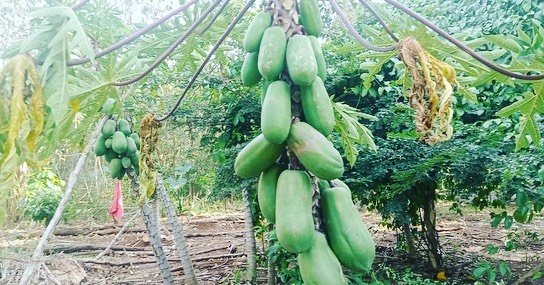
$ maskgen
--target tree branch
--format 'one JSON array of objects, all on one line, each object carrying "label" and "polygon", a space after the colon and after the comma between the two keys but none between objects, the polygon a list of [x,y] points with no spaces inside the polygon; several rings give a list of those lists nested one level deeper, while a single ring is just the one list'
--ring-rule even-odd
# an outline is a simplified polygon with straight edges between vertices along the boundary
[{"label": "tree branch", "polygon": [[394,45],[383,47],[376,46],[364,39],[362,37],[355,29],[349,21],[335,0],[329,0],[333,9],[349,32],[351,34],[352,34],[361,45],[370,50],[378,52],[387,52],[392,51],[396,49],[396,45]]},{"label": "tree branch", "polygon": [[[162,24],[169,19],[179,13],[187,9],[199,0],[192,0],[185,3],[178,8],[172,11],[166,15],[152,23],[134,32],[130,35],[122,40],[111,45],[95,54],[95,58],[101,57],[110,53],[128,44],[158,26]],[[84,57],[85,58],[76,59],[68,61],[67,64],[68,66],[72,66],[90,62],[91,59]]]},{"label": "tree branch", "polygon": [[95,259],[99,259],[107,253],[111,248],[120,238],[122,234],[130,224],[138,215],[139,214],[135,214],[127,221],[114,237],[106,248],[100,253],[95,257]]},{"label": "tree branch", "polygon": [[368,1],[364,0],[359,0],[360,3],[364,6],[365,6],[381,25],[384,29],[394,41],[399,42],[399,40],[394,34],[384,21],[376,11],[370,4]]},{"label": "tree branch", "polygon": [[210,59],[218,48],[243,16],[246,12],[253,4],[256,0],[249,0],[246,4],[227,28],[220,38],[215,44],[205,59],[191,79],[185,88],[177,101],[173,107],[163,116],[155,119],[160,122],[165,120],[169,118],[176,110],[179,106],[181,102],[204,68]]},{"label": "tree branch", "polygon": [[71,9],[75,11],[79,9],[83,6],[87,4],[90,0],[82,0],[75,4],[70,7]]},{"label": "tree branch", "polygon": [[125,81],[117,82],[110,83],[114,86],[123,86],[131,84],[141,79],[147,75],[167,58],[189,35],[193,33],[199,24],[211,13],[221,0],[215,0],[208,8],[191,26],[185,33],[164,52],[150,67],[139,75],[131,79]]},{"label": "tree branch", "polygon": [[213,24],[226,7],[229,4],[230,0],[226,0],[222,5],[217,12],[210,21],[211,22],[208,22],[204,28],[200,29],[195,33],[199,34],[202,34],[206,32]]}]

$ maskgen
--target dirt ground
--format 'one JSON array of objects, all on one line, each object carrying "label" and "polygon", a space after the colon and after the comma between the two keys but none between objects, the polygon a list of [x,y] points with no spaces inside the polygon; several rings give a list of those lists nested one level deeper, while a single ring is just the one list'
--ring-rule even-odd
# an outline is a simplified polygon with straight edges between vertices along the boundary
[{"label": "dirt ground", "polygon": [[[96,258],[107,246],[121,227],[110,224],[95,226],[81,224],[66,226],[59,226],[48,247],[47,254],[43,260],[44,265],[33,280],[33,284],[161,284],[158,270],[141,220],[137,217],[109,252],[98,259]],[[478,262],[485,259],[495,263],[501,260],[507,261],[513,273],[506,283],[511,284],[536,266],[542,264],[544,257],[544,218],[533,220],[529,225],[515,225],[518,229],[518,250],[509,252],[502,250],[497,254],[491,255],[486,254],[486,245],[491,244],[502,248],[509,231],[502,229],[492,229],[489,224],[490,218],[486,213],[466,213],[462,216],[453,215],[444,211],[438,217],[438,227],[443,249],[446,276],[457,284],[474,284],[470,275]],[[243,231],[244,221],[242,212],[231,214],[218,214],[211,216],[181,217],[198,278],[201,284],[235,284],[236,276],[241,274],[245,265]],[[436,273],[429,269],[424,257],[409,256],[396,249],[396,232],[382,226],[380,217],[375,213],[364,213],[362,216],[374,237],[377,245],[377,255],[374,268],[392,267],[402,272],[404,268],[409,268],[427,278],[433,278]],[[25,261],[35,246],[43,229],[5,229],[0,235],[0,284],[15,284]],[[172,268],[179,283],[183,285],[183,276],[180,262],[172,245],[171,236],[164,222],[162,226],[163,240]],[[259,284],[264,284],[266,279],[266,268],[259,268]],[[539,281],[529,281],[523,284],[544,284]],[[262,244],[257,249],[262,252]]]}]

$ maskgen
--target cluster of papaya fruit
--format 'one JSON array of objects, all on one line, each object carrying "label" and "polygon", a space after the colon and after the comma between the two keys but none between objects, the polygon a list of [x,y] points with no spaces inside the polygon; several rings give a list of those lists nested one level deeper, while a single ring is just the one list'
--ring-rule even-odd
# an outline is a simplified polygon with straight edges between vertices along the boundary
[{"label": "cluster of papaya fruit", "polygon": [[[138,133],[132,131],[130,124],[126,119],[122,119],[115,120],[113,116],[110,115],[110,117],[104,124],[95,144],[94,150],[97,157],[104,156],[105,160],[109,163],[110,173],[112,178],[122,179],[129,168],[134,168],[136,174],[139,174],[140,139]],[[102,108],[107,114],[108,106],[111,101],[106,101]]]},{"label": "cluster of papaya fruit", "polygon": [[[246,31],[243,47],[247,53],[242,66],[241,75],[243,84],[249,86],[255,85],[263,78],[261,125],[262,133],[249,142],[240,152],[235,161],[235,172],[243,178],[260,177],[258,188],[258,202],[264,217],[275,225],[278,241],[289,252],[298,253],[298,261],[304,284],[347,284],[341,265],[356,272],[366,272],[370,269],[375,253],[375,245],[354,204],[348,186],[339,180],[344,171],[342,156],[327,138],[333,130],[335,121],[333,108],[323,82],[326,75],[325,62],[318,38],[322,28],[322,21],[317,0],[298,0],[299,18],[302,28],[288,38],[292,31],[282,23],[290,22],[283,19],[274,19],[282,13],[269,13],[273,8],[257,13]],[[319,191],[321,197],[319,203],[322,212],[324,229],[316,228],[313,215],[313,191]]]}]

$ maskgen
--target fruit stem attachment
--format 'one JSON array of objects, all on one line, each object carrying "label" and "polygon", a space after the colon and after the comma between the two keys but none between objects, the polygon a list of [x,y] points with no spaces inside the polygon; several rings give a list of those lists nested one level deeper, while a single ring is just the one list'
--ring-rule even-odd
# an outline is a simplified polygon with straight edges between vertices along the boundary
[{"label": "fruit stem attachment", "polygon": [[312,214],[314,221],[314,226],[315,230],[324,233],[323,220],[323,216],[320,202],[321,198],[319,186],[319,178],[316,178],[318,177],[312,175],[312,185],[313,195],[312,199],[313,201],[312,210]]},{"label": "fruit stem attachment", "polygon": [[288,164],[288,169],[291,170],[299,170],[303,168],[297,156],[291,150],[287,150]]},{"label": "fruit stem attachment", "polygon": [[288,38],[295,34],[304,34],[302,26],[298,23],[298,19],[293,18],[294,15],[298,15],[296,9],[297,1],[293,0],[271,0],[267,6],[266,10],[273,13],[273,25],[282,27],[285,32],[287,38]]}]

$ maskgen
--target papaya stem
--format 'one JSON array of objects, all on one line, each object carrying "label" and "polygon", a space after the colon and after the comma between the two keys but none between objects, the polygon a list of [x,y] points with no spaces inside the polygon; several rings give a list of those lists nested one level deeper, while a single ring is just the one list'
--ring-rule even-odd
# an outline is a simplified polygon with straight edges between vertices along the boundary
[{"label": "papaya stem", "polygon": [[282,27],[286,33],[286,37],[288,38],[295,34],[299,34],[300,35],[304,34],[303,26],[298,23],[298,14],[296,10],[297,4],[297,0],[289,1],[289,2],[282,0],[271,0],[271,5],[266,9],[272,11],[273,15],[273,25]]}]

